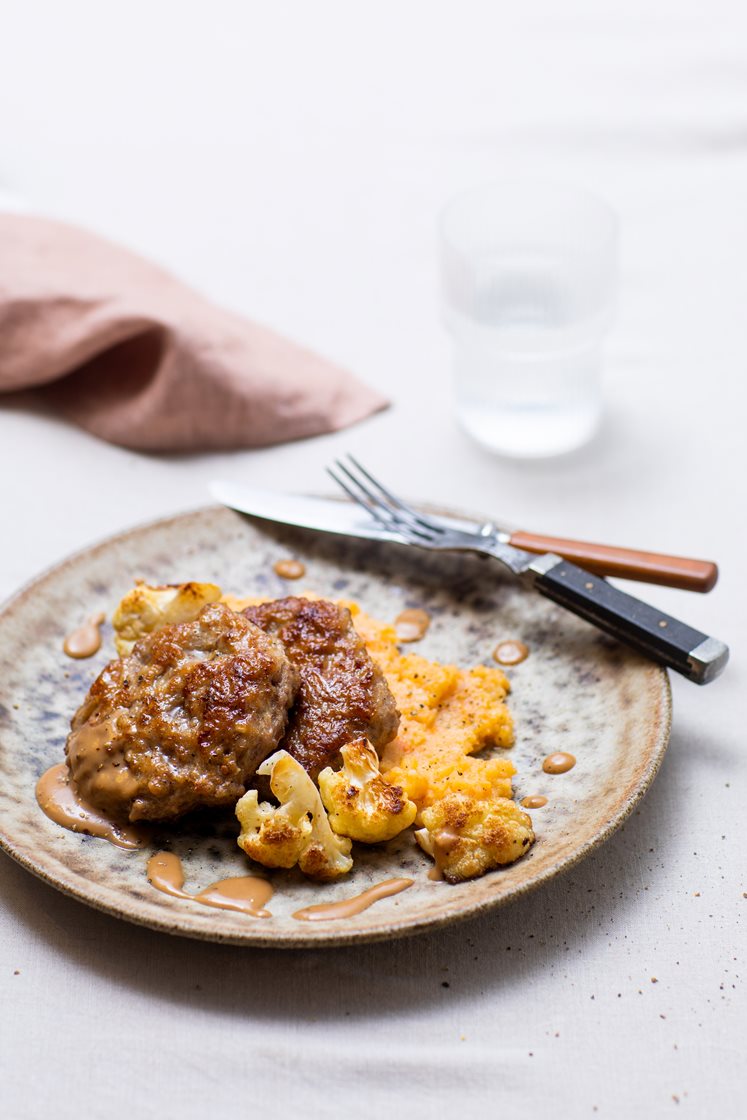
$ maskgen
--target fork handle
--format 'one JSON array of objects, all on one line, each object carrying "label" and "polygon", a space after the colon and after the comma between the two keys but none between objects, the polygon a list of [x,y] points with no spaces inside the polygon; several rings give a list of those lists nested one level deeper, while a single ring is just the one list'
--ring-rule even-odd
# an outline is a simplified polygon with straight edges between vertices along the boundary
[{"label": "fork handle", "polygon": [[725,644],[690,627],[674,618],[610,585],[603,579],[584,570],[556,555],[545,554],[527,568],[527,575],[540,593],[648,656],[662,663],[698,684],[705,684],[717,677],[727,663],[729,652]]},{"label": "fork handle", "polygon": [[718,566],[710,561],[680,557],[548,536],[521,531],[511,533],[508,543],[531,553],[554,553],[566,559],[577,562],[586,570],[600,575],[616,577],[700,592],[709,592],[718,579]]}]

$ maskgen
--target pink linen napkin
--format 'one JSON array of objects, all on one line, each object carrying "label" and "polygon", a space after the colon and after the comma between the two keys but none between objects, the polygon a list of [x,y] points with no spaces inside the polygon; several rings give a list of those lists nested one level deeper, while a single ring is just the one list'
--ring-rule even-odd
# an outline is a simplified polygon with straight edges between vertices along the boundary
[{"label": "pink linen napkin", "polygon": [[384,407],[388,402],[340,368],[267,329],[217,307],[150,262],[81,229],[38,217],[0,213],[0,394],[33,388],[55,409],[99,437],[134,449],[150,451],[228,449],[262,446],[339,429]]}]

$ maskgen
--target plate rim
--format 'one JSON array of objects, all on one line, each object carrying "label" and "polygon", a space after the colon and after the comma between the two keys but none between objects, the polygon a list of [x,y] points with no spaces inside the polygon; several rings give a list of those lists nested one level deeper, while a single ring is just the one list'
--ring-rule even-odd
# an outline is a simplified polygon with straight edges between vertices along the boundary
[{"label": "plate rim", "polygon": [[[670,677],[666,669],[652,661],[645,668],[653,683],[657,682],[658,719],[656,736],[649,750],[648,762],[635,788],[602,826],[579,847],[509,891],[479,900],[459,911],[450,910],[444,914],[417,918],[399,919],[392,913],[378,925],[348,932],[327,927],[314,932],[300,929],[298,935],[264,934],[259,923],[241,933],[226,932],[225,936],[209,927],[179,925],[177,915],[168,919],[120,909],[70,882],[55,878],[14,843],[0,820],[0,849],[37,878],[67,896],[111,917],[173,936],[240,947],[284,949],[329,948],[379,942],[424,934],[480,917],[537,890],[547,882],[566,873],[604,843],[630,816],[649,790],[661,766],[670,740],[673,708]],[[144,531],[169,526],[187,519],[217,512],[229,512],[249,523],[264,521],[215,503],[138,523],[86,545],[45,568],[23,584],[0,604],[0,620],[14,608],[18,607],[39,584],[74,564]],[[430,507],[432,511],[457,516],[475,516],[466,512]]]}]

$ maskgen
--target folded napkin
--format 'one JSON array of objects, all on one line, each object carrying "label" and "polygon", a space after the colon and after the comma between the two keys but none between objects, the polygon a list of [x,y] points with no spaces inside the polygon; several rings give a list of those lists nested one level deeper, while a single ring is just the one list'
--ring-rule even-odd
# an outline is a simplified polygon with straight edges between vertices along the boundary
[{"label": "folded napkin", "polygon": [[83,230],[34,216],[0,213],[0,393],[37,388],[50,406],[104,440],[141,450],[205,450],[261,446],[341,428],[385,406],[387,402],[341,369],[267,329],[217,307],[156,266]]}]

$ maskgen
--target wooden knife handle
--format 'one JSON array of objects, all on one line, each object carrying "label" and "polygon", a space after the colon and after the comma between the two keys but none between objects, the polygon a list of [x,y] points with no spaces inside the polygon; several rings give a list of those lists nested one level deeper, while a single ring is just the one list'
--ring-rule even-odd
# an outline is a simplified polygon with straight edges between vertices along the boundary
[{"label": "wooden knife handle", "polygon": [[616,577],[700,592],[709,592],[718,579],[718,567],[713,562],[640,551],[517,531],[512,533],[509,544],[532,553],[552,552],[578,564],[583,569],[598,575]]}]

